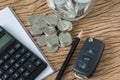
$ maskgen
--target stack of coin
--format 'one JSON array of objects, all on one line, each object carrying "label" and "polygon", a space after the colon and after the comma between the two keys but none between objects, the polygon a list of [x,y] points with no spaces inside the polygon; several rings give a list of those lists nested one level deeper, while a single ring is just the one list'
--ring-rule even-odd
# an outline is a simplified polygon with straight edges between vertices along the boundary
[{"label": "stack of coin", "polygon": [[72,23],[71,22],[66,20],[62,20],[60,17],[55,14],[49,14],[47,15],[38,15],[40,16],[34,15],[30,15],[28,19],[29,20],[27,20],[31,27],[30,26],[30,30],[29,30],[32,35],[39,35],[39,39],[38,37],[37,42],[39,45],[40,46],[46,46],[47,53],[48,52],[56,52],[59,48],[60,47],[65,47],[71,45],[72,41],[72,38],[69,32],[67,31],[71,31],[73,27]]}]

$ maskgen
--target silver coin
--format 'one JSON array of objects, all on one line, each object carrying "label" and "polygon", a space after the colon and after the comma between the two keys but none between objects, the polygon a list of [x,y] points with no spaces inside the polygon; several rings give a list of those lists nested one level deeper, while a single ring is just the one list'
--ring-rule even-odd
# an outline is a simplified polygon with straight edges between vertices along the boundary
[{"label": "silver coin", "polygon": [[68,31],[72,30],[73,25],[72,24],[70,21],[62,20],[61,19],[58,23],[58,26],[57,26],[60,31]]},{"label": "silver coin", "polygon": [[41,29],[34,27],[30,27],[30,30],[29,30],[32,35],[39,35],[43,33],[42,29]]},{"label": "silver coin", "polygon": [[56,34],[51,34],[53,35],[48,35],[46,38],[46,42],[49,47],[53,47],[58,45],[59,44],[58,37]]},{"label": "silver coin", "polygon": [[37,16],[33,14],[29,16],[27,20],[27,22],[31,25],[36,24],[34,23],[38,20],[36,20]]},{"label": "silver coin", "polygon": [[59,18],[59,16],[58,18],[56,14],[49,14],[45,17],[47,18],[45,19],[48,24],[50,25],[57,26],[57,25]]},{"label": "silver coin", "polygon": [[45,31],[43,31],[45,35],[57,34],[55,33],[57,33],[55,27],[48,26],[43,30]]},{"label": "silver coin", "polygon": [[45,35],[41,35],[37,40],[37,42],[39,45],[40,46],[45,46],[46,44],[46,36]]},{"label": "silver coin", "polygon": [[52,53],[57,52],[58,48],[58,46],[54,47],[52,47],[46,46],[46,50],[47,52]]},{"label": "silver coin", "polygon": [[67,33],[60,33],[59,38],[60,43],[61,47],[65,47],[71,45],[72,41],[72,37],[71,37],[70,33],[66,32]]},{"label": "silver coin", "polygon": [[48,25],[47,24],[45,20],[45,16],[47,15],[39,15],[37,19],[37,22],[33,25],[40,28],[44,28]]},{"label": "silver coin", "polygon": [[61,5],[65,3],[67,1],[63,0],[54,0],[55,4],[57,5]]}]

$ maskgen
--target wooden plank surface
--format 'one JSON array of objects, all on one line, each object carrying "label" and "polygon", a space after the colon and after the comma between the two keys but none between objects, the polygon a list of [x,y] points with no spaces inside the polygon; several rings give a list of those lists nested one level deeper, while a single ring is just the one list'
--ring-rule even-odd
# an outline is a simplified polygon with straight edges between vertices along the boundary
[{"label": "wooden plank surface", "polygon": [[[72,68],[77,55],[79,51],[81,46],[86,38],[90,36],[101,40],[104,42],[106,47],[99,65],[92,78],[88,79],[89,80],[120,80],[120,0],[96,0],[95,4],[94,4],[92,12],[83,19],[78,21],[74,21],[73,23],[74,27],[72,31],[70,32],[72,35],[73,41],[77,35],[80,31],[81,28],[84,29],[84,34],[82,39],[68,66],[62,78],[62,80],[80,80],[73,75]],[[0,0],[0,9],[4,8],[8,6],[12,7],[27,29],[29,29],[30,26],[26,23],[28,22],[26,21],[29,15],[34,13],[35,14],[39,15],[40,14],[47,14],[52,13],[54,12],[50,9],[48,7],[45,0]],[[40,47],[48,59],[55,69],[56,72],[45,79],[46,80],[54,80],[60,68],[63,63],[65,58],[69,51],[71,46],[64,48],[60,48],[59,51],[53,54],[47,53],[45,49],[45,47]],[[33,36],[34,40],[35,40],[39,37],[37,36]]]}]

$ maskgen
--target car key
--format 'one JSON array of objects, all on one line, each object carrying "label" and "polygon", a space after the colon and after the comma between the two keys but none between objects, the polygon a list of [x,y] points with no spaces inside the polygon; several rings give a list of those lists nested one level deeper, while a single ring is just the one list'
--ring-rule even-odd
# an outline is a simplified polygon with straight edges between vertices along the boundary
[{"label": "car key", "polygon": [[105,44],[104,46],[104,43],[102,41],[92,38],[87,38],[80,51],[77,58],[73,68],[73,71],[76,77],[78,77],[84,79],[91,77],[95,70],[99,62],[103,52]]}]

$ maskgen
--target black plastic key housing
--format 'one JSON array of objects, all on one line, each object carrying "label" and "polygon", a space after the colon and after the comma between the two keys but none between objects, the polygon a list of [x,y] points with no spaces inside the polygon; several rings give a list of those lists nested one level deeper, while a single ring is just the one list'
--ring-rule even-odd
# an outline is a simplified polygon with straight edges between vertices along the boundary
[{"label": "black plastic key housing", "polygon": [[87,38],[82,47],[80,50],[80,51],[74,65],[73,70],[74,73],[77,77],[86,79],[87,78],[91,77],[93,74],[99,62],[103,52],[105,44],[104,46],[104,43],[102,41],[92,38]]}]

